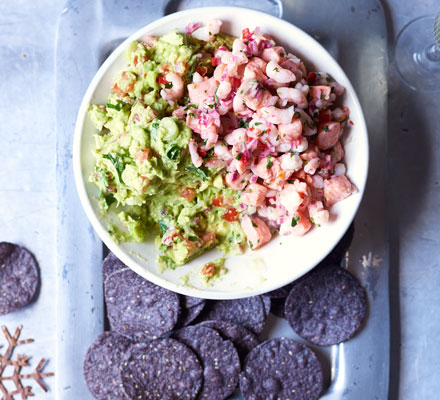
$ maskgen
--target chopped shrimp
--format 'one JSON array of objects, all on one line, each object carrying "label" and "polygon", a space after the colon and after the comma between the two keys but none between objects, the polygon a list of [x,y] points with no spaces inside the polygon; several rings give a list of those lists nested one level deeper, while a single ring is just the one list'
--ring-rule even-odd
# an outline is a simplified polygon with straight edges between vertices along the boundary
[{"label": "chopped shrimp", "polygon": [[296,171],[302,168],[303,164],[303,160],[300,158],[298,154],[292,153],[286,153],[279,157],[279,159],[281,164],[281,168],[284,170],[291,170]]},{"label": "chopped shrimp", "polygon": [[334,175],[332,176],[336,176],[345,175],[346,173],[346,169],[345,164],[341,163],[336,163],[334,166]]},{"label": "chopped shrimp", "polygon": [[202,165],[203,161],[201,157],[199,155],[197,150],[197,146],[194,140],[194,139],[191,138],[188,144],[188,147],[193,165],[198,168],[199,167]]},{"label": "chopped shrimp", "polygon": [[330,150],[331,152],[331,161],[333,165],[337,163],[343,159],[344,157],[344,150],[339,140]]},{"label": "chopped shrimp", "polygon": [[231,91],[232,87],[230,82],[225,80],[226,81],[222,81],[219,85],[216,93],[219,99],[224,99],[228,97]]},{"label": "chopped shrimp", "polygon": [[316,201],[318,202],[312,202],[308,207],[308,211],[310,216],[310,220],[318,226],[321,226],[327,223],[329,219],[329,214],[328,210],[325,209],[322,202],[320,201]]},{"label": "chopped shrimp", "polygon": [[255,79],[250,79],[252,80],[247,80],[242,83],[238,90],[239,94],[242,98],[247,107],[253,110],[256,110],[267,104],[270,100],[272,96],[270,92],[263,86],[261,85],[259,81]]},{"label": "chopped shrimp", "polygon": [[264,180],[269,180],[273,178],[280,170],[280,166],[279,161],[275,158],[269,156],[260,159],[256,166],[255,165],[252,169],[255,175],[256,175]]},{"label": "chopped shrimp", "polygon": [[320,164],[320,159],[318,158],[314,158],[309,161],[308,160],[306,164],[304,167],[304,172],[305,172],[310,175],[316,174],[315,173]]},{"label": "chopped shrimp", "polygon": [[322,150],[326,150],[331,148],[336,145],[342,133],[341,125],[337,122],[328,122],[326,123],[320,123],[318,130],[318,135],[316,141],[316,145]]},{"label": "chopped shrimp", "polygon": [[313,120],[308,113],[303,110],[298,108],[297,110],[296,108],[296,112],[298,112],[300,116],[300,119],[303,125],[303,135],[307,137],[313,135],[317,133],[317,126],[315,122]]},{"label": "chopped shrimp", "polygon": [[279,124],[278,126],[278,130],[282,141],[285,142],[290,142],[300,137],[302,133],[302,124],[300,120],[301,119],[293,119],[292,123],[286,124]]},{"label": "chopped shrimp", "polygon": [[350,115],[350,111],[348,107],[343,107],[342,109],[340,108],[333,109],[331,115],[331,119],[337,122],[340,122],[341,124],[348,121]]},{"label": "chopped shrimp", "polygon": [[278,88],[277,93],[281,100],[285,100],[287,102],[286,103],[290,101],[296,104],[298,108],[304,109],[308,107],[308,103],[307,99],[305,95],[301,90],[294,88]]},{"label": "chopped shrimp", "polygon": [[241,226],[243,230],[246,235],[250,248],[254,250],[259,248],[271,240],[271,234],[269,229],[263,220],[257,217],[252,217],[245,215],[240,222]]},{"label": "chopped shrimp", "polygon": [[178,75],[172,72],[169,72],[165,77],[166,80],[172,84],[172,87],[169,89],[166,88],[161,90],[160,94],[163,99],[172,101],[176,100],[182,96],[183,92],[184,86],[182,78]]},{"label": "chopped shrimp", "polygon": [[241,197],[243,204],[250,206],[263,206],[265,203],[265,197],[268,190],[266,187],[257,183],[249,183]]},{"label": "chopped shrimp", "polygon": [[245,67],[244,72],[243,79],[246,80],[252,79],[256,79],[260,81],[265,81],[267,78],[266,74],[265,76],[265,71],[267,63],[263,60],[260,58],[256,57],[252,57],[249,61]]},{"label": "chopped shrimp", "polygon": [[238,128],[233,131],[229,134],[224,137],[225,141],[230,145],[234,145],[238,143],[245,143],[247,139],[246,129],[244,128]]},{"label": "chopped shrimp", "polygon": [[232,49],[233,61],[237,63],[238,64],[245,64],[249,61],[245,53],[247,49],[247,47],[240,39],[236,39],[233,43]]},{"label": "chopped shrimp", "polygon": [[354,190],[354,186],[353,185],[346,176],[342,175],[324,181],[324,195],[327,208],[330,207],[334,204],[344,199],[352,194]]},{"label": "chopped shrimp", "polygon": [[225,184],[232,189],[237,190],[243,190],[246,186],[248,183],[251,176],[251,174],[249,171],[242,174],[238,174],[240,173],[236,172],[229,172],[225,174]]},{"label": "chopped shrimp", "polygon": [[235,113],[238,113],[246,110],[247,109],[246,104],[244,101],[243,97],[242,97],[238,94],[236,94],[233,100],[233,109]]},{"label": "chopped shrimp", "polygon": [[220,28],[222,24],[222,21],[218,19],[215,19],[208,21],[207,24],[195,30],[191,35],[196,39],[210,42],[214,40],[216,35],[220,32]]},{"label": "chopped shrimp", "polygon": [[329,100],[330,98],[331,88],[328,86],[310,86],[309,91],[309,95],[312,99]]},{"label": "chopped shrimp", "polygon": [[213,75],[215,80],[216,80],[219,82],[221,82],[225,80],[228,80],[229,76],[227,72],[227,65],[222,63],[215,68]]},{"label": "chopped shrimp", "polygon": [[228,161],[232,159],[233,157],[230,151],[227,146],[222,143],[216,143],[214,148],[214,152],[217,157],[223,160]]},{"label": "chopped shrimp", "polygon": [[277,62],[272,60],[267,64],[266,69],[266,75],[270,78],[274,79],[276,82],[281,83],[288,83],[296,80],[296,77],[294,73],[287,69],[282,68]]},{"label": "chopped shrimp", "polygon": [[297,236],[302,236],[310,230],[312,226],[312,224],[309,219],[304,212],[298,211],[291,215],[286,217],[280,227],[280,234],[287,235],[291,234]]},{"label": "chopped shrimp", "polygon": [[187,85],[190,102],[193,104],[199,105],[206,101],[209,97],[214,97],[216,89],[218,85],[214,78],[210,78],[198,83],[192,83]]},{"label": "chopped shrimp", "polygon": [[268,107],[263,107],[257,110],[257,116],[264,118],[268,121],[274,124],[288,124],[292,122],[294,111],[294,107],[292,106],[286,109],[281,109],[273,106]]},{"label": "chopped shrimp", "polygon": [[308,198],[310,194],[309,188],[305,182],[300,182],[299,180],[295,180],[293,184],[289,183],[285,184],[282,191],[281,191],[279,200],[281,205],[283,205],[286,209],[291,214],[296,212],[298,208],[304,205],[308,202]]},{"label": "chopped shrimp", "polygon": [[275,47],[270,47],[263,50],[261,54],[261,58],[265,61],[267,62],[274,61],[280,64],[281,62],[284,58],[286,53],[283,47],[279,46],[273,46]]},{"label": "chopped shrimp", "polygon": [[320,154],[321,154],[318,147],[316,146],[309,148],[299,156],[305,161],[309,161],[315,158],[320,158]]},{"label": "chopped shrimp", "polygon": [[294,141],[293,144],[292,150],[296,152],[301,153],[308,149],[308,141],[305,137],[301,137],[298,142]]}]

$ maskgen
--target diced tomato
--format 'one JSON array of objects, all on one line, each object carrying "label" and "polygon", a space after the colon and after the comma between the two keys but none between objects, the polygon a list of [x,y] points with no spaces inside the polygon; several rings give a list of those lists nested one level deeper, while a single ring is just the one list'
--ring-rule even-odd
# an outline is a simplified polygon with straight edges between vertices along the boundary
[{"label": "diced tomato", "polygon": [[213,206],[218,207],[223,207],[224,203],[223,205],[223,197],[219,197],[217,198],[213,198],[212,201]]},{"label": "diced tomato", "polygon": [[203,157],[205,156],[207,152],[206,149],[198,149],[198,151],[199,155]]},{"label": "diced tomato", "polygon": [[328,109],[321,109],[319,113],[319,123],[325,123],[330,121],[331,117],[331,111]]},{"label": "diced tomato", "polygon": [[181,197],[187,200],[188,201],[192,201],[196,196],[196,191],[193,189],[189,187],[186,187],[179,195],[179,197]]},{"label": "diced tomato", "polygon": [[157,79],[157,82],[161,84],[165,84],[169,83],[163,75],[159,75]]},{"label": "diced tomato", "polygon": [[169,65],[167,64],[162,64],[161,67],[162,70],[165,74],[169,72],[170,70]]},{"label": "diced tomato", "polygon": [[204,265],[201,270],[201,274],[205,276],[213,276],[215,272],[215,265],[211,263]]},{"label": "diced tomato", "polygon": [[124,94],[124,93],[118,85],[119,84],[115,83],[112,88],[119,96],[123,96]]},{"label": "diced tomato", "polygon": [[251,33],[249,29],[250,28],[246,28],[242,30],[242,39],[243,41],[247,40],[251,37]]},{"label": "diced tomato", "polygon": [[137,66],[138,60],[138,56],[136,55],[133,60],[134,66]]},{"label": "diced tomato", "polygon": [[353,126],[354,126],[354,122],[351,120],[349,120],[349,123]]},{"label": "diced tomato", "polygon": [[204,76],[207,72],[207,68],[204,66],[199,66],[196,68],[196,72],[197,72],[202,76]]},{"label": "diced tomato", "polygon": [[224,219],[229,222],[234,222],[238,220],[238,211],[233,207],[228,207],[226,211],[223,216],[223,220]]},{"label": "diced tomato", "polygon": [[310,83],[314,83],[316,81],[317,77],[317,75],[313,72],[309,72],[308,77],[308,82]]},{"label": "diced tomato", "polygon": [[211,65],[213,66],[217,66],[219,64],[219,60],[215,57],[211,57]]},{"label": "diced tomato", "polygon": [[132,82],[128,84],[126,89],[126,93],[133,91],[135,83],[134,85],[134,82]]}]

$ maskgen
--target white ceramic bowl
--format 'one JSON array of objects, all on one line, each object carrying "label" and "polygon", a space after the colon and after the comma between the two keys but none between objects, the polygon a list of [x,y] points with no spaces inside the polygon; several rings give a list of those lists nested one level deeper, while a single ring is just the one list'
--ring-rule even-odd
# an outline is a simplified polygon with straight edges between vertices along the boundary
[{"label": "white ceramic bowl", "polygon": [[[74,170],[77,189],[84,209],[95,230],[112,252],[136,272],[152,282],[181,294],[214,299],[231,299],[260,294],[280,287],[300,277],[320,262],[336,245],[352,221],[360,203],[366,182],[368,166],[368,140],[366,126],[359,101],[349,80],[339,65],[322,46],[306,33],[287,22],[263,13],[246,9],[227,7],[193,9],[169,15],[150,24],[135,33],[120,45],[101,66],[91,82],[80,107],[76,124],[73,153]],[[342,102],[350,108],[353,126],[348,125],[343,140],[346,152],[347,175],[359,191],[333,206],[329,223],[320,228],[314,228],[303,237],[277,236],[267,245],[256,251],[249,250],[241,256],[228,256],[226,264],[229,272],[211,286],[205,287],[198,277],[198,269],[206,263],[220,256],[218,252],[212,251],[177,269],[159,273],[156,268],[157,251],[152,240],[144,243],[115,243],[106,231],[105,224],[100,219],[96,198],[99,194],[96,185],[87,182],[95,160],[90,152],[94,146],[93,135],[96,131],[85,111],[90,103],[105,103],[110,90],[113,77],[121,70],[124,64],[123,53],[128,44],[146,34],[162,35],[174,28],[184,31],[185,26],[190,22],[205,21],[214,17],[223,20],[222,31],[239,37],[243,28],[261,27],[262,31],[274,37],[276,42],[305,61],[308,70],[324,71],[329,73],[347,89]],[[187,278],[187,283],[183,285],[183,277]],[[141,255],[146,261],[141,260],[136,254]]]}]

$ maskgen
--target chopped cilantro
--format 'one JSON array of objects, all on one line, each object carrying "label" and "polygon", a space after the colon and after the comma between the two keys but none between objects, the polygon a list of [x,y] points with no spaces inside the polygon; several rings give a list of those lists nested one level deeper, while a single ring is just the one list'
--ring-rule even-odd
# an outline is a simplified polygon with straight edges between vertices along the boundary
[{"label": "chopped cilantro", "polygon": [[320,99],[323,100],[325,99],[325,93],[321,93]]},{"label": "chopped cilantro", "polygon": [[236,160],[240,160],[242,158],[243,154],[241,153],[240,153],[236,155],[235,158]]},{"label": "chopped cilantro", "polygon": [[218,87],[215,89],[214,95],[215,103],[214,102],[215,106],[217,106],[219,99],[217,95]]},{"label": "chopped cilantro", "polygon": [[181,148],[179,146],[175,145],[173,145],[167,152],[166,154],[169,159],[171,160],[175,160],[179,158],[181,152]]},{"label": "chopped cilantro", "polygon": [[124,169],[124,164],[121,156],[119,155],[118,154],[115,158],[112,154],[108,153],[109,154],[104,154],[103,157],[111,161],[115,168],[117,172],[119,179],[121,183],[125,183],[124,182],[122,178],[122,173]]},{"label": "chopped cilantro", "polygon": [[168,231],[168,227],[161,219],[159,222],[159,227],[162,234],[163,235]]},{"label": "chopped cilantro", "polygon": [[195,236],[190,236],[189,235],[188,240],[192,242],[197,242],[198,240],[199,239]]},{"label": "chopped cilantro", "polygon": [[294,217],[293,217],[291,222],[291,226],[294,227],[295,227],[300,220],[300,217],[298,216]]},{"label": "chopped cilantro", "polygon": [[108,108],[115,109],[117,111],[119,111],[124,107],[125,103],[120,100],[117,100],[117,104],[116,105],[109,103],[106,104],[107,109]]},{"label": "chopped cilantro", "polygon": [[253,221],[251,221],[253,227],[257,228],[259,226]]},{"label": "chopped cilantro", "polygon": [[328,125],[325,125],[322,129],[323,131],[328,132],[329,130],[329,129]]},{"label": "chopped cilantro", "polygon": [[272,167],[273,166],[273,162],[271,160],[271,155],[268,155],[267,160],[266,168],[268,169]]},{"label": "chopped cilantro", "polygon": [[203,179],[207,179],[208,177],[205,171],[192,165],[189,165],[185,167],[185,171],[186,170],[200,176]]},{"label": "chopped cilantro", "polygon": [[184,112],[185,111],[191,108],[198,109],[198,106],[194,104],[189,104],[184,108]]}]

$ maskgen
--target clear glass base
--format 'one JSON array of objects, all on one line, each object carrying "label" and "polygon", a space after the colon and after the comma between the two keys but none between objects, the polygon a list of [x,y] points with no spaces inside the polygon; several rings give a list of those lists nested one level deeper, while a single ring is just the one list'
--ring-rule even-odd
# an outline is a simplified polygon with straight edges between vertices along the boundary
[{"label": "clear glass base", "polygon": [[435,16],[425,16],[417,19],[411,22],[402,29],[397,39],[394,51],[395,61],[398,70],[403,81],[411,88],[415,90],[434,92],[432,91],[440,91],[440,48],[435,41],[433,31]]}]

